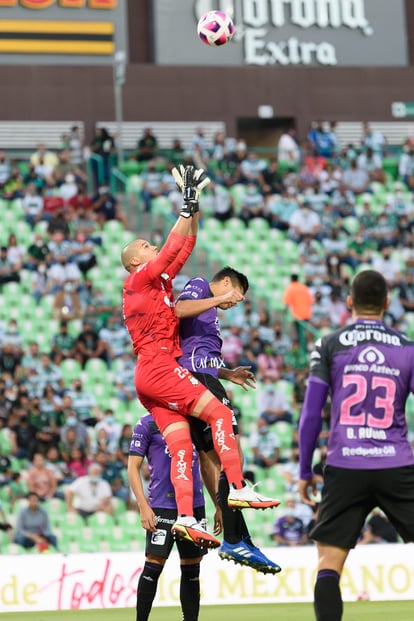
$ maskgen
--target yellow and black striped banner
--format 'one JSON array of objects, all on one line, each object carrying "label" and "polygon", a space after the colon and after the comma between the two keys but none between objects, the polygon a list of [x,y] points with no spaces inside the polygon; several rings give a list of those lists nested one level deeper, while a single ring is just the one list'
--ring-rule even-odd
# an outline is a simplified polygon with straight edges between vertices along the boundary
[{"label": "yellow and black striped banner", "polygon": [[0,20],[0,53],[23,54],[111,55],[115,52],[114,33],[114,24],[110,22],[80,21]]}]

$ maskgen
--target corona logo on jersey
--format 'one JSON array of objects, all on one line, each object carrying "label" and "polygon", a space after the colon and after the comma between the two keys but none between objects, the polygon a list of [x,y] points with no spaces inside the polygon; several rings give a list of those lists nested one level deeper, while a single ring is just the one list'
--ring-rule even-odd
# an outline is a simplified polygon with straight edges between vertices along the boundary
[{"label": "corona logo on jersey", "polygon": [[[0,0],[0,54],[20,54],[111,56],[115,50],[115,21],[108,21],[109,17],[115,16],[116,11],[120,5],[118,0]],[[97,19],[93,19],[94,14]]]},{"label": "corona logo on jersey", "polygon": [[[301,32],[312,28],[314,34],[315,28],[322,31],[323,35],[328,35],[330,30],[345,29],[361,33],[365,38],[374,34],[374,30],[366,16],[365,0],[258,0],[238,3],[234,0],[194,0],[194,13],[197,20],[205,13],[214,9],[222,10],[232,18],[235,24],[235,39],[243,39],[245,63],[249,64],[268,65],[307,65],[317,63],[323,65],[338,65],[335,45],[329,41],[320,40],[319,32],[314,41],[302,41]],[[286,35],[274,37],[270,31],[274,29],[285,29]],[[300,29],[295,37],[295,26]]]}]

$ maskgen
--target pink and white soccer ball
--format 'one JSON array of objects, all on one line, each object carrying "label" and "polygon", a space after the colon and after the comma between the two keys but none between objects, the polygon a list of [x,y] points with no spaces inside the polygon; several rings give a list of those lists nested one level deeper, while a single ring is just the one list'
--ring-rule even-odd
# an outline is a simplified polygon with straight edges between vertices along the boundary
[{"label": "pink and white soccer ball", "polygon": [[227,43],[232,39],[234,32],[234,25],[230,17],[222,11],[214,10],[203,15],[198,22],[197,31],[199,37],[202,42],[213,47],[221,46]]}]

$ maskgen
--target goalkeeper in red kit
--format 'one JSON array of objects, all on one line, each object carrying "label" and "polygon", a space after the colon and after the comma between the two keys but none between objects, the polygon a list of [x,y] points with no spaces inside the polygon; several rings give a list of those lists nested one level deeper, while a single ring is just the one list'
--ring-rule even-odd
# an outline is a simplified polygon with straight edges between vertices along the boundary
[{"label": "goalkeeper in red kit", "polygon": [[[172,532],[179,538],[185,538],[202,547],[217,547],[221,544],[218,539],[206,531],[202,523],[197,522],[193,513],[193,485],[191,469],[193,451],[188,416],[194,416],[211,425],[214,445],[230,485],[228,503],[230,507],[263,509],[279,505],[279,500],[266,498],[259,494],[244,481],[236,442],[228,409],[187,370],[178,363],[177,359],[182,353],[179,343],[178,319],[175,312],[172,281],[182,268],[195,246],[198,227],[198,194],[210,181],[201,169],[195,170],[192,166],[173,170],[174,177],[183,197],[183,207],[178,218],[161,250],[142,239],[133,240],[122,251],[122,262],[129,275],[125,280],[123,288],[123,307],[124,321],[131,338],[137,359],[135,374],[135,384],[138,397],[143,405],[152,415],[165,440],[171,456],[171,479],[175,492],[178,515],[176,522],[172,526]],[[241,292],[231,291],[228,303],[235,304],[243,298]]]}]

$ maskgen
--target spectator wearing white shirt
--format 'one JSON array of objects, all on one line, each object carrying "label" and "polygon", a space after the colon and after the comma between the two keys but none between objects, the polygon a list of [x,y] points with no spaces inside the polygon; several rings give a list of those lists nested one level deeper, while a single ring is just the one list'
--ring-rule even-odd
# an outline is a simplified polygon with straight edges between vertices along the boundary
[{"label": "spectator wearing white shirt", "polygon": [[266,168],[266,163],[264,159],[259,158],[257,154],[253,151],[249,151],[246,158],[241,161],[240,167],[240,171],[244,183],[251,181],[257,182],[255,183],[260,184],[261,179],[261,175]]},{"label": "spectator wearing white shirt", "polygon": [[70,160],[74,167],[82,167],[83,163],[83,143],[79,126],[72,126],[70,131],[68,143],[69,148],[70,152]]},{"label": "spectator wearing white shirt", "polygon": [[212,182],[207,190],[203,194],[202,198],[200,200],[200,208],[201,212],[212,212],[212,214],[217,220],[226,221],[234,215],[234,202],[229,190],[221,185]]},{"label": "spectator wearing white shirt", "polygon": [[59,366],[53,363],[48,354],[41,354],[40,362],[40,366],[36,368],[36,372],[31,374],[29,381],[32,390],[32,394],[40,398],[42,397],[46,386],[50,384],[55,392],[59,392],[61,390],[62,374]]},{"label": "spectator wearing white shirt", "polygon": [[112,409],[108,409],[104,411],[104,418],[99,422],[95,426],[96,435],[98,436],[99,432],[101,429],[105,430],[107,438],[108,443],[107,450],[111,453],[116,453],[121,435],[122,431],[122,425],[115,420],[114,413]]},{"label": "spectator wearing white shirt", "polygon": [[44,202],[43,197],[39,193],[37,186],[33,183],[29,183],[24,191],[24,195],[22,201],[22,205],[25,218],[29,225],[33,228],[36,223],[40,221],[43,212],[43,208]]},{"label": "spectator wearing white shirt", "polygon": [[130,338],[128,333],[121,318],[115,314],[109,316],[106,324],[99,332],[100,339],[106,343],[111,353],[111,358],[117,358],[122,356],[126,349],[130,347]]},{"label": "spectator wearing white shirt", "polygon": [[89,240],[85,231],[79,228],[76,233],[75,238],[72,243],[72,259],[78,266],[80,270],[85,277],[91,268],[97,265],[97,259],[94,251],[95,247],[93,242]]},{"label": "spectator wearing white shirt", "polygon": [[82,275],[76,263],[68,261],[66,255],[60,255],[58,262],[53,264],[48,270],[48,278],[50,278],[52,286],[51,293],[55,295],[53,304],[54,310],[54,315],[58,317],[65,315],[79,316],[80,312],[79,292],[81,285]]},{"label": "spectator wearing white shirt", "polygon": [[376,181],[381,183],[385,183],[385,173],[383,169],[382,162],[382,158],[380,153],[375,153],[371,148],[367,148],[365,153],[360,154],[357,159],[358,168],[365,170],[368,174],[371,181]]},{"label": "spectator wearing white shirt", "polygon": [[295,138],[296,136],[296,132],[294,128],[285,129],[279,139],[277,147],[278,155],[278,159],[283,162],[288,162],[293,164],[291,165],[298,165],[300,158],[300,150],[297,142]]},{"label": "spectator wearing white shirt", "polygon": [[344,301],[340,297],[337,292],[333,290],[330,295],[328,306],[328,315],[332,328],[335,329],[342,327],[347,311],[347,307]]},{"label": "spectator wearing white shirt", "polygon": [[391,247],[384,247],[379,256],[375,256],[373,260],[372,268],[382,274],[387,281],[388,284],[392,286],[395,283],[399,282],[401,277],[401,267],[399,262],[393,254]]},{"label": "spectator wearing white shirt", "polygon": [[274,381],[272,376],[266,376],[264,379],[264,384],[258,395],[258,408],[260,416],[269,425],[282,421],[292,423],[293,419],[288,399],[282,391],[277,388],[277,382]]},{"label": "spectator wearing white shirt", "polygon": [[373,151],[372,148],[367,148],[367,150],[359,155],[357,159],[358,168],[365,170],[370,174],[378,169],[382,169],[382,158],[380,154]]},{"label": "spectator wearing white shirt", "polygon": [[319,239],[321,230],[321,221],[319,216],[316,212],[312,210],[309,201],[305,200],[300,207],[300,208],[293,212],[289,221],[289,235],[294,239],[299,242],[303,241],[304,237],[309,236],[315,239]]},{"label": "spectator wearing white shirt", "polygon": [[9,179],[11,174],[11,164],[4,151],[0,151],[0,190],[4,187]]},{"label": "spectator wearing white shirt", "polygon": [[13,351],[19,355],[22,353],[24,340],[22,335],[19,329],[17,320],[13,318],[9,320],[9,321],[2,334],[2,345],[7,344],[11,346]]},{"label": "spectator wearing white shirt", "polygon": [[151,208],[151,201],[155,198],[164,195],[165,191],[163,183],[163,175],[165,174],[157,169],[155,160],[149,160],[147,166],[147,170],[142,173],[142,183],[141,196],[145,207],[145,211],[149,212]]},{"label": "spectator wearing white shirt", "polygon": [[369,187],[370,179],[368,174],[366,170],[358,168],[357,160],[351,160],[350,168],[345,171],[343,177],[343,183],[346,189],[350,190],[357,195],[362,194],[367,191]]},{"label": "spectator wearing white shirt", "polygon": [[72,401],[72,408],[76,413],[79,420],[88,426],[93,426],[101,419],[102,415],[97,403],[95,396],[89,391],[85,389],[80,379],[75,379],[72,384],[72,388],[68,393]]},{"label": "spectator wearing white shirt", "polygon": [[20,271],[23,266],[23,262],[25,254],[25,248],[17,243],[17,239],[15,233],[9,233],[8,243],[7,258],[10,263],[16,271]]},{"label": "spectator wearing white shirt", "polygon": [[110,484],[102,478],[102,467],[98,464],[91,464],[88,469],[88,475],[78,478],[67,488],[66,499],[69,512],[76,512],[85,518],[90,516],[97,512],[113,513],[112,492]]},{"label": "spectator wearing white shirt", "polygon": [[414,143],[412,142],[404,146],[403,151],[400,156],[398,170],[399,175],[402,181],[412,190],[414,189]]},{"label": "spectator wearing white shirt", "polygon": [[136,363],[134,357],[129,353],[124,351],[120,359],[118,359],[120,363],[115,374],[116,396],[119,399],[124,402],[129,402],[136,399],[136,393],[134,376]]},{"label": "spectator wearing white shirt", "polygon": [[78,187],[76,181],[75,175],[69,172],[65,177],[64,182],[59,188],[59,194],[64,201],[66,205],[70,199],[77,195],[78,191]]},{"label": "spectator wearing white shirt", "polygon": [[372,129],[369,123],[367,122],[363,124],[363,134],[361,140],[361,144],[367,148],[371,148],[375,152],[382,153],[384,147],[386,142],[385,138],[381,132]]},{"label": "spectator wearing white shirt", "polygon": [[52,282],[48,275],[48,271],[46,263],[43,262],[38,265],[36,270],[32,271],[31,284],[31,291],[37,305],[39,304],[43,296],[48,294],[51,290],[52,286]]},{"label": "spectator wearing white shirt", "polygon": [[254,464],[263,468],[269,468],[275,465],[279,461],[280,455],[280,441],[276,434],[271,431],[266,421],[261,417],[257,422],[257,431],[253,432],[250,437],[250,446],[252,450]]},{"label": "spectator wearing white shirt", "polygon": [[241,199],[241,207],[240,218],[247,224],[249,220],[255,217],[261,217],[268,218],[268,212],[265,205],[264,197],[260,190],[259,186],[252,180],[249,180],[246,186],[246,190]]}]

